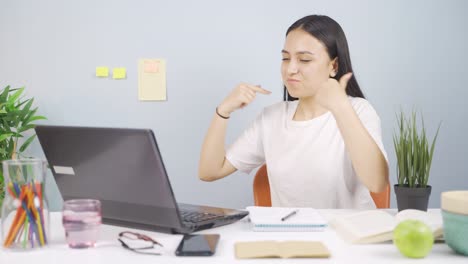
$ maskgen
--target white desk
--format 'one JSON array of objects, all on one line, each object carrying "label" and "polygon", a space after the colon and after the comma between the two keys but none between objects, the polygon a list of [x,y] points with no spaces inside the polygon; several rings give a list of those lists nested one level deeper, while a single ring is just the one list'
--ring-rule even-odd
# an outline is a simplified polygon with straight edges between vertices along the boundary
[{"label": "white desk", "polygon": [[[415,260],[403,257],[392,243],[364,245],[353,245],[343,242],[330,227],[323,232],[252,232],[247,218],[233,224],[200,232],[201,233],[218,233],[222,235],[215,255],[211,257],[175,257],[174,252],[182,236],[143,231],[138,232],[147,234],[161,242],[164,246],[163,256],[142,255],[123,249],[117,239],[118,233],[129,228],[106,225],[102,225],[100,240],[94,249],[70,249],[65,243],[64,231],[62,226],[60,213],[51,213],[51,244],[46,248],[23,252],[14,252],[0,248],[0,263],[28,264],[43,263],[51,264],[58,263],[76,264],[89,263],[139,264],[148,263],[154,264],[159,263],[287,263],[392,263],[468,263],[468,257],[457,255],[445,244],[434,244],[432,251],[426,258]],[[239,241],[268,240],[294,240],[318,240],[324,242],[331,251],[331,258],[325,259],[259,259],[239,260],[234,257],[234,242]],[[336,216],[356,212],[352,210],[318,210],[324,217],[329,220]],[[440,209],[429,209],[431,213],[440,214]],[[389,211],[395,213],[395,209]]]}]

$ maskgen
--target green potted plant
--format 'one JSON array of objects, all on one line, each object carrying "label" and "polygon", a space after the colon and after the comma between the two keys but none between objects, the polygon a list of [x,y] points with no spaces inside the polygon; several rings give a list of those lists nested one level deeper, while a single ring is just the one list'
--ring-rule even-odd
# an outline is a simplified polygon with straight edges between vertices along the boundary
[{"label": "green potted plant", "polygon": [[25,139],[27,132],[35,127],[34,121],[45,119],[45,117],[36,115],[37,107],[33,108],[33,98],[25,99],[23,95],[24,87],[11,89],[9,85],[0,91],[0,204],[1,206],[4,196],[4,181],[2,163],[3,160],[14,159],[24,156],[22,154],[35,138],[35,134],[30,135]]},{"label": "green potted plant", "polygon": [[417,209],[427,211],[429,197],[431,192],[431,187],[428,183],[431,165],[436,142],[440,127],[440,124],[430,146],[427,138],[425,126],[423,118],[421,113],[421,125],[418,131],[415,111],[413,111],[411,117],[406,118],[402,110],[397,117],[399,131],[398,135],[394,134],[393,139],[397,160],[397,174],[398,184],[394,184],[394,190],[396,195],[398,210],[410,209]]}]

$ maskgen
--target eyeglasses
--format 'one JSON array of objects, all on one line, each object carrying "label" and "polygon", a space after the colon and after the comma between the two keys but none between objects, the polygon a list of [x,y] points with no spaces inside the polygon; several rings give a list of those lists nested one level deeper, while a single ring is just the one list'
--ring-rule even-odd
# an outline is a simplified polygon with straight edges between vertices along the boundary
[{"label": "eyeglasses", "polygon": [[[156,245],[157,246],[163,247],[163,245],[150,237],[145,235],[133,232],[128,231],[124,231],[124,232],[119,233],[119,237],[118,240],[122,245],[124,248],[141,254],[156,255],[161,255],[161,253],[158,253],[149,251],[149,250],[154,249]],[[140,240],[151,243],[151,245],[145,246],[134,246],[130,245],[129,241],[125,242],[121,238],[129,239],[129,240],[133,241]]]}]

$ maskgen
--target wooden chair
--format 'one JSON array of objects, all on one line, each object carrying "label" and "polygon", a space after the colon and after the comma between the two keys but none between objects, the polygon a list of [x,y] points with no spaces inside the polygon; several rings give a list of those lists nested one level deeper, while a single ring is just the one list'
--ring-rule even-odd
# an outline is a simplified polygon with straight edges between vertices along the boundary
[{"label": "wooden chair", "polygon": [[[257,172],[254,179],[253,186],[254,198],[254,202],[256,206],[271,206],[271,199],[270,188],[268,179],[267,168],[264,164]],[[380,193],[370,193],[375,203],[377,208],[390,208],[390,185],[387,185],[386,190]]]}]

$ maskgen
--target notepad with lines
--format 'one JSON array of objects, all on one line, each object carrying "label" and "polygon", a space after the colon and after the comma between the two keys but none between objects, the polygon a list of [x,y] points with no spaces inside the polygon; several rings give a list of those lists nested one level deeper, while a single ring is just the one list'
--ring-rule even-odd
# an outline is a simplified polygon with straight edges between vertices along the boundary
[{"label": "notepad with lines", "polygon": [[[284,231],[288,232],[301,231],[322,231],[328,226],[326,221],[314,208],[294,208],[250,206],[246,208],[249,212],[249,216],[253,226],[253,231]],[[297,213],[283,221],[280,220],[285,216],[289,214],[296,209]]]}]

